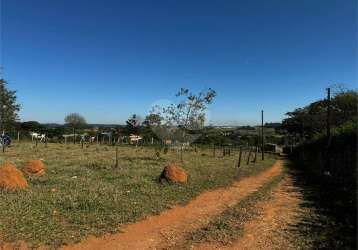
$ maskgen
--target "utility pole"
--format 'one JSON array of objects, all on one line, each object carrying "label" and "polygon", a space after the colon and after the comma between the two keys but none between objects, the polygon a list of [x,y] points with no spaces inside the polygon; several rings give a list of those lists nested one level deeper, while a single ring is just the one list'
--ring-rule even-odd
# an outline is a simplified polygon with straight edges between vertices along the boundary
[{"label": "utility pole", "polygon": [[239,159],[237,167],[240,168],[241,164],[242,152],[242,146],[240,146]]},{"label": "utility pole", "polygon": [[262,153],[262,160],[264,160],[264,112],[262,109],[261,114],[261,135],[262,151],[261,149]]},{"label": "utility pole", "polygon": [[330,88],[327,88],[327,127],[326,125],[327,132],[326,130],[327,136],[327,145],[329,146],[331,134],[330,127],[331,127],[330,124],[331,117],[330,119],[331,113],[331,103]]},{"label": "utility pole", "polygon": [[330,125],[331,119],[331,97],[330,88],[327,88],[327,117],[326,126],[327,132],[326,130],[327,142],[327,146],[326,167],[326,171],[330,171],[330,151],[331,133],[331,123]]}]

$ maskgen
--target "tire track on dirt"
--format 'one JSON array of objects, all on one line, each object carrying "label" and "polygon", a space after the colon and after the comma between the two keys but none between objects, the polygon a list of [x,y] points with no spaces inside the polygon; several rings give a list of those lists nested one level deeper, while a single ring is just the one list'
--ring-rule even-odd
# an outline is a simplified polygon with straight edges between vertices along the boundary
[{"label": "tire track on dirt", "polygon": [[300,211],[299,205],[302,199],[302,195],[297,188],[293,187],[291,178],[288,177],[280,183],[280,185],[273,190],[272,200],[258,202],[255,207],[261,211],[260,215],[252,220],[245,224],[244,229],[243,236],[231,245],[226,246],[208,243],[190,245],[190,249],[203,250],[239,250],[256,250],[283,249],[292,250],[298,248],[294,244],[295,235],[289,228],[296,223],[299,217]]},{"label": "tire track on dirt", "polygon": [[150,217],[142,221],[124,226],[120,233],[99,237],[89,236],[84,240],[77,244],[62,247],[63,250],[94,250],[103,249],[107,250],[112,249],[129,249],[133,250],[140,249],[159,249],[174,242],[182,240],[185,234],[201,227],[209,222],[211,218],[219,214],[262,186],[268,180],[272,177],[279,175],[282,171],[283,160],[278,160],[272,167],[255,176],[245,178],[236,182],[231,187],[217,189],[213,191],[205,192],[189,202],[186,206],[178,207],[165,211],[159,215]]}]

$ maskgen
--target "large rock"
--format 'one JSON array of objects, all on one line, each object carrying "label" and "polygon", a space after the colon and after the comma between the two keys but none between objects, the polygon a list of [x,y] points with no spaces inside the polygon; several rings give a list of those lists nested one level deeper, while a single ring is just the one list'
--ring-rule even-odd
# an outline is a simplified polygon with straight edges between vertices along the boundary
[{"label": "large rock", "polygon": [[165,180],[169,182],[178,183],[186,183],[188,178],[188,176],[186,172],[180,167],[179,166],[174,164],[169,164],[171,165],[166,166],[162,172],[160,176],[160,181]]},{"label": "large rock", "polygon": [[45,174],[45,167],[44,163],[40,160],[31,160],[27,162],[26,162],[25,166],[23,170],[27,175],[32,175],[41,176]]},{"label": "large rock", "polygon": [[0,188],[13,190],[16,189],[22,189],[28,187],[27,181],[26,180],[22,172],[16,168],[16,166],[10,163],[5,163],[4,165],[0,166]]}]

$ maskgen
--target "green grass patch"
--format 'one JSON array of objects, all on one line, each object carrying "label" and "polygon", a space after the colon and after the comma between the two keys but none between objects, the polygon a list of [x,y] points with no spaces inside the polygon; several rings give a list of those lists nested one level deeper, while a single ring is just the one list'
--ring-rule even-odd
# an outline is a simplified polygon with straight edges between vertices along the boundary
[{"label": "green grass patch", "polygon": [[154,148],[145,147],[135,147],[125,146],[119,148],[119,168],[114,170],[115,158],[115,147],[94,145],[81,149],[80,145],[49,144],[46,149],[42,143],[35,149],[31,143],[14,144],[5,153],[0,155],[0,164],[9,161],[14,163],[19,167],[23,166],[24,162],[31,159],[43,159],[47,167],[47,172],[45,176],[28,178],[30,190],[13,192],[0,190],[0,234],[5,242],[15,242],[19,240],[24,240],[32,246],[43,244],[55,248],[64,244],[77,242],[90,234],[98,235],[117,232],[123,224],[137,221],[149,215],[154,215],[174,205],[184,204],[203,191],[229,185],[239,176],[241,177],[256,174],[274,164],[275,158],[268,156],[264,162],[245,164],[238,170],[236,166],[238,158],[238,153],[223,157],[219,156],[215,157],[209,149],[184,152],[184,163],[180,164],[187,172],[189,176],[189,181],[187,185],[160,184],[156,181],[165,165],[172,162],[179,162],[180,157],[178,153],[170,150],[160,158],[156,157]]}]

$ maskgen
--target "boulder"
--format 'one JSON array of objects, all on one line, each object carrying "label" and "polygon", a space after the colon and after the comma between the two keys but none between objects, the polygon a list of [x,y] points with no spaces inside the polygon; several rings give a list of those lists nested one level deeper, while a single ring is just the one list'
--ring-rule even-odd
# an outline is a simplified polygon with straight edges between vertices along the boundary
[{"label": "boulder", "polygon": [[0,166],[0,188],[5,189],[15,190],[16,189],[22,189],[28,187],[27,181],[26,180],[22,172],[16,168],[16,166],[10,163],[5,163],[4,165]]},{"label": "boulder", "polygon": [[165,180],[169,182],[178,183],[186,183],[188,178],[188,176],[186,172],[180,167],[179,166],[174,164],[170,164],[164,168],[160,176],[160,180],[162,181]]},{"label": "boulder", "polygon": [[27,162],[26,162],[25,166],[23,170],[27,175],[32,175],[41,176],[45,174],[45,167],[44,163],[40,160],[31,160]]}]

